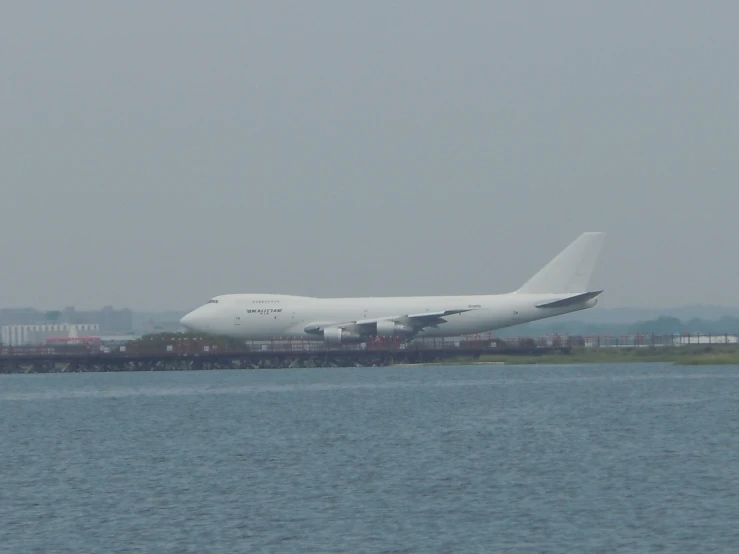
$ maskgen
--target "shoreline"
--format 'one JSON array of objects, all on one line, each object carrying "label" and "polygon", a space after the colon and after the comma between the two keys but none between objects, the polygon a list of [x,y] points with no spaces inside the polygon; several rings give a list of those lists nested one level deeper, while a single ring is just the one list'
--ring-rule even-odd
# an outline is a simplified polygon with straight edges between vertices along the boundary
[{"label": "shoreline", "polygon": [[604,347],[588,349],[578,349],[568,353],[553,353],[538,355],[505,355],[485,354],[476,359],[469,358],[465,359],[461,358],[447,362],[450,365],[467,363],[516,365],[557,364],[634,363],[670,363],[681,366],[698,365],[739,365],[739,347],[734,345],[728,346],[715,346],[647,348],[608,348]]},{"label": "shoreline", "polygon": [[512,366],[535,365],[574,365],[664,363],[680,366],[739,366],[739,345],[697,345],[672,347],[618,347],[578,348],[565,352],[546,351],[541,353],[518,354],[489,352],[479,353],[458,353],[445,359],[439,357],[425,361],[420,359],[396,361],[391,358],[371,360],[365,365],[357,365],[342,359],[331,360],[331,364],[323,365],[327,360],[308,360],[315,363],[303,365],[280,363],[280,365],[257,365],[247,366],[230,364],[230,358],[213,360],[198,367],[190,365],[198,357],[187,357],[174,364],[153,363],[142,366],[117,366],[112,364],[76,365],[67,363],[43,364],[18,364],[11,368],[3,368],[0,374],[21,374],[113,372],[165,371],[230,370],[241,370],[258,369],[262,370],[297,369],[320,367],[337,369],[359,367],[370,369],[374,367],[437,366],[508,365]]}]

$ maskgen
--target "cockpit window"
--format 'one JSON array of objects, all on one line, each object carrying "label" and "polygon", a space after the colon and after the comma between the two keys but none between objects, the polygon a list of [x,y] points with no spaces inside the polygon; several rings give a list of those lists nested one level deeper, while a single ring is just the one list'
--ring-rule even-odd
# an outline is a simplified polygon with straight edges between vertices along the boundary
[{"label": "cockpit window", "polygon": [[218,302],[218,300],[216,299],[212,299],[207,302],[209,304],[217,304]]}]

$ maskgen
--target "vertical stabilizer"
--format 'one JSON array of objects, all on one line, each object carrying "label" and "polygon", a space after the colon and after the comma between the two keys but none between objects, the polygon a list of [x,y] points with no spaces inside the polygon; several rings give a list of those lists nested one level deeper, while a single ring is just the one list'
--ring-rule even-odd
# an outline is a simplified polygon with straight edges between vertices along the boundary
[{"label": "vertical stabilizer", "polygon": [[605,238],[605,233],[599,232],[586,232],[581,235],[520,288],[516,293],[525,294],[545,294],[578,293],[587,292],[590,279]]}]

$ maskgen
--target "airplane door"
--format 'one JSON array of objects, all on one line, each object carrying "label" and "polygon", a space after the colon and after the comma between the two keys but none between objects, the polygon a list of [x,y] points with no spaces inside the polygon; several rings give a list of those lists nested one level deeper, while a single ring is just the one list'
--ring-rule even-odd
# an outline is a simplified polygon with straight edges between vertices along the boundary
[{"label": "airplane door", "polygon": [[241,325],[241,320],[240,316],[236,315],[234,321],[234,326],[238,327],[239,326]]}]

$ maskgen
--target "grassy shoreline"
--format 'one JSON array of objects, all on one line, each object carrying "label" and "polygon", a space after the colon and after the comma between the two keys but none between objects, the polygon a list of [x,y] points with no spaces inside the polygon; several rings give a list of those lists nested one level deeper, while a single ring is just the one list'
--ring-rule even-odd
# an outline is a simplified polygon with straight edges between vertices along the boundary
[{"label": "grassy shoreline", "polygon": [[689,346],[652,348],[586,348],[576,349],[568,354],[551,354],[523,356],[515,355],[484,355],[477,359],[469,357],[460,358],[446,363],[467,363],[520,365],[541,364],[576,364],[599,363],[634,363],[667,362],[679,365],[739,365],[739,346],[733,345],[706,345],[693,347]]}]

